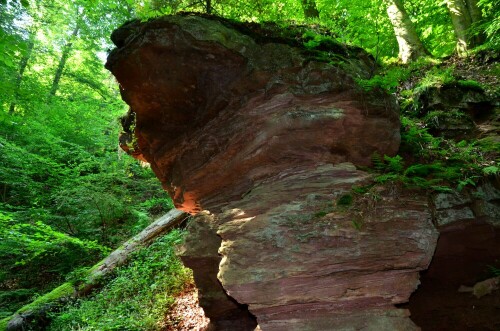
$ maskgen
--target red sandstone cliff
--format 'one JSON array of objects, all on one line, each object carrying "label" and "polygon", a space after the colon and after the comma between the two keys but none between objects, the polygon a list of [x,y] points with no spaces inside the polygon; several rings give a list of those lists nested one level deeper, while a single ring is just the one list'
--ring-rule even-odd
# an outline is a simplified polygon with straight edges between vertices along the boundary
[{"label": "red sandstone cliff", "polygon": [[202,304],[214,330],[253,330],[258,323],[262,330],[417,330],[404,311],[393,306],[406,301],[418,284],[418,272],[428,267],[437,239],[437,233],[431,223],[425,197],[393,187],[354,194],[351,187],[371,184],[370,176],[359,168],[370,164],[373,153],[393,155],[399,147],[399,121],[394,98],[380,92],[365,92],[354,81],[370,64],[369,57],[360,50],[337,46],[326,52],[331,59],[319,59],[292,40],[256,36],[243,26],[197,16],[171,16],[144,23],[132,22],[117,30],[112,37],[117,47],[110,55],[107,65],[119,82],[123,98],[131,107],[126,133],[121,140],[123,147],[136,156],[148,161],[179,209],[195,214],[181,256],[186,265],[193,269]]}]

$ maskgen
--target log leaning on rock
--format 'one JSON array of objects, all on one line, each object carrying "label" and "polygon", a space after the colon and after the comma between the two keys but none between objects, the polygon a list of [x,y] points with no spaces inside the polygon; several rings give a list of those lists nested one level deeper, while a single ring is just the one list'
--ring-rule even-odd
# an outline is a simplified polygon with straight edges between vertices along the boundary
[{"label": "log leaning on rock", "polygon": [[40,324],[47,323],[45,313],[53,308],[60,303],[72,298],[84,296],[88,294],[99,285],[101,279],[109,274],[116,268],[124,264],[132,253],[147,245],[151,244],[154,240],[182,222],[187,218],[188,214],[176,209],[173,209],[155,221],[138,234],[118,248],[105,258],[88,270],[83,284],[75,285],[69,281],[65,283],[18,310],[15,314],[0,321],[0,330],[26,330],[27,324],[35,320],[40,321]]}]

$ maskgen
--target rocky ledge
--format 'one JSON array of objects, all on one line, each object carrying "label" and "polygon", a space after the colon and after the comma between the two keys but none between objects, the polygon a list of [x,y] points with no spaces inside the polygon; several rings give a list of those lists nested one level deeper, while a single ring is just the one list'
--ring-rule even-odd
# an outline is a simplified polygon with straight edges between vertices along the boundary
[{"label": "rocky ledge", "polygon": [[435,248],[437,233],[432,224],[426,198],[417,193],[390,187],[368,190],[372,178],[360,168],[370,165],[373,153],[394,155],[399,147],[399,120],[394,98],[379,91],[364,92],[355,82],[373,64],[368,55],[360,50],[334,44],[323,50],[328,58],[316,56],[295,40],[259,34],[249,25],[240,25],[218,19],[188,15],[166,17],[143,23],[131,22],[114,32],[112,38],[117,47],[109,56],[107,65],[119,82],[123,98],[130,106],[129,116],[123,120],[124,133],[120,140],[123,148],[138,158],[148,161],[179,209],[194,214],[181,256],[185,264],[193,269],[201,304],[211,321],[209,330],[253,330],[258,326],[263,330],[406,330],[419,329],[408,317],[408,311],[394,307],[406,301],[418,285],[419,271],[427,268]]}]

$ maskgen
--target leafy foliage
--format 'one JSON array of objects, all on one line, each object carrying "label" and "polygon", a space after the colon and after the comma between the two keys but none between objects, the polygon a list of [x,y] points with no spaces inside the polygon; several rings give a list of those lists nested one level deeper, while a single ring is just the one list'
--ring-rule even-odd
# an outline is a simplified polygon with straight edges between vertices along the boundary
[{"label": "leafy foliage", "polygon": [[[381,174],[376,177],[377,182],[398,181],[406,185],[439,191],[461,190],[467,186],[474,186],[485,176],[496,176],[499,172],[499,143],[491,137],[480,139],[453,139],[440,135],[439,130],[451,123],[469,123],[474,124],[468,114],[461,109],[442,109],[439,103],[430,107],[427,100],[429,93],[437,92],[442,88],[454,91],[469,91],[483,95],[489,86],[472,79],[465,79],[457,73],[456,65],[433,60],[423,59],[407,65],[391,65],[381,70],[373,78],[366,80],[358,80],[359,84],[366,89],[380,88],[395,94],[401,106],[402,111],[401,122],[401,145],[398,156],[392,157],[377,155],[372,156],[373,168]],[[455,92],[454,97],[460,102],[460,92]]]},{"label": "leafy foliage", "polygon": [[[2,216],[0,224],[0,262],[2,269],[0,280],[0,315],[9,315],[34,296],[49,290],[59,284],[72,269],[95,263],[107,252],[141,230],[150,223],[151,217],[169,209],[172,205],[151,170],[119,152],[116,142],[120,129],[117,119],[126,109],[110,76],[104,69],[102,59],[109,44],[108,37],[113,29],[132,16],[122,1],[69,1],[56,0],[49,2],[26,1],[21,4],[17,1],[0,2],[0,212]],[[62,61],[65,49],[69,49],[66,60]],[[60,70],[60,79],[55,83],[55,78]],[[30,43],[34,49],[29,53]]]},{"label": "leafy foliage", "polygon": [[183,233],[176,230],[159,239],[150,246],[139,251],[133,256],[129,264],[118,269],[115,275],[100,292],[89,298],[79,300],[66,308],[63,312],[56,316],[49,329],[55,331],[82,330],[158,330],[162,327],[158,323],[174,302],[173,296],[183,290],[187,283],[191,283],[191,274],[189,269],[184,268],[174,251],[174,246],[182,241]]},{"label": "leafy foliage", "polygon": [[389,181],[399,181],[407,185],[438,191],[451,191],[453,187],[460,190],[469,185],[475,186],[477,181],[484,175],[496,175],[500,169],[494,161],[486,157],[483,151],[473,142],[464,141],[456,142],[439,137],[434,137],[422,123],[417,120],[402,116],[402,143],[400,152],[405,158],[400,155],[393,157],[376,155],[372,157],[374,168],[383,174],[376,177],[376,181],[383,183]]},{"label": "leafy foliage", "polygon": [[[0,296],[0,304],[7,306],[0,313],[5,316],[11,315],[16,306],[30,299],[35,293],[32,287],[45,288],[54,282],[61,281],[67,273],[76,267],[94,262],[108,253],[109,249],[98,244],[94,241],[85,241],[54,230],[49,226],[40,221],[30,223],[20,223],[13,219],[10,215],[0,212],[0,265],[1,269],[0,276],[0,283],[3,290]],[[9,292],[8,288],[15,288]]]},{"label": "leafy foliage", "polygon": [[411,77],[421,75],[421,73],[426,71],[427,68],[434,65],[436,61],[426,58],[421,59],[406,65],[401,65],[397,64],[393,65],[389,65],[381,69],[372,77],[368,79],[356,79],[357,83],[365,90],[370,90],[379,88],[391,93],[397,93],[401,88],[402,83],[406,81]]},{"label": "leafy foliage", "polygon": [[489,271],[492,275],[496,277],[500,277],[500,268],[495,266],[489,265],[491,266],[488,266]]},{"label": "leafy foliage", "polygon": [[473,32],[479,34],[484,30],[488,38],[487,42],[487,46],[497,50],[500,49],[500,4],[498,1],[480,0],[479,5],[481,6],[484,18],[483,22],[476,27]]}]

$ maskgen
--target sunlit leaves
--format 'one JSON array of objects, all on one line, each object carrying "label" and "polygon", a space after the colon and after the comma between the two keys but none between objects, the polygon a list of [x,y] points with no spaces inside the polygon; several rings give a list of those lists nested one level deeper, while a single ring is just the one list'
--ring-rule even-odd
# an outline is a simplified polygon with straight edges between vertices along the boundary
[{"label": "sunlit leaves", "polygon": [[[377,0],[357,1],[341,0],[316,0],[315,4],[320,13],[318,23],[330,30],[336,35],[339,41],[363,47],[373,54],[377,58],[384,58],[397,57],[398,49],[395,37],[386,13],[386,6],[385,1]],[[448,12],[442,2],[429,0],[405,0],[404,5],[422,41],[426,47],[434,56],[440,57],[452,54],[455,44],[455,37]],[[211,0],[212,13],[231,19],[259,22],[271,21],[286,24],[306,23],[302,6],[302,0],[283,0],[279,1],[261,0]],[[134,14],[141,19],[146,19],[162,15],[173,14],[180,11],[206,12],[206,0],[193,1],[183,0],[148,0],[140,1],[126,0],[125,3]],[[484,10],[491,9],[488,15],[488,21],[482,28],[486,30],[493,41],[500,27],[497,15],[491,15],[491,10],[495,12],[495,6],[491,0],[481,0],[480,4]]]},{"label": "sunlit leaves", "polygon": [[[166,197],[150,170],[136,166],[134,160],[117,154],[118,117],[126,110],[114,82],[104,68],[101,56],[109,46],[107,39],[113,30],[131,15],[126,1],[75,1],[53,0],[49,1],[31,1],[24,7],[11,1],[8,7],[0,4],[0,95],[0,214],[12,215],[8,223],[0,223],[0,249],[11,250],[12,258],[1,260],[4,279],[0,279],[0,289],[6,288],[8,282],[8,293],[17,296],[19,286],[38,291],[58,280],[74,267],[100,256],[85,240],[99,240],[102,245],[115,246],[149,223],[148,210],[141,204],[150,199]],[[47,96],[63,51],[76,27],[80,29],[71,41],[71,51],[64,66],[56,94],[49,101]],[[20,66],[30,40],[34,40],[34,48],[22,76]],[[37,266],[41,268],[39,277],[30,275]],[[15,235],[18,241],[8,239],[3,231]],[[16,106],[12,114],[8,112],[14,101]],[[21,255],[12,254],[17,246]]]},{"label": "sunlit leaves", "polygon": [[[7,213],[0,210],[0,271],[0,285],[2,289],[2,296],[0,296],[0,314],[5,316],[13,313],[17,305],[29,300],[31,296],[19,295],[27,292],[33,295],[34,291],[29,289],[35,287],[42,288],[48,285],[55,279],[62,280],[65,273],[80,265],[95,261],[109,252],[109,250],[93,241],[81,240],[60,232],[40,221],[35,219],[28,223],[17,220]],[[6,303],[4,298],[9,299]]]},{"label": "sunlit leaves", "polygon": [[484,29],[485,32],[488,38],[488,42],[494,47],[500,49],[500,1],[484,0],[480,0],[479,5],[482,10],[485,20],[477,27],[480,31]]},{"label": "sunlit leaves", "polygon": [[[17,66],[15,61],[16,57],[16,53],[19,53],[19,47],[16,43],[16,39],[12,36],[4,35],[0,35],[0,65],[3,65],[7,67],[14,68]],[[1,34],[1,30],[0,33]]]}]

